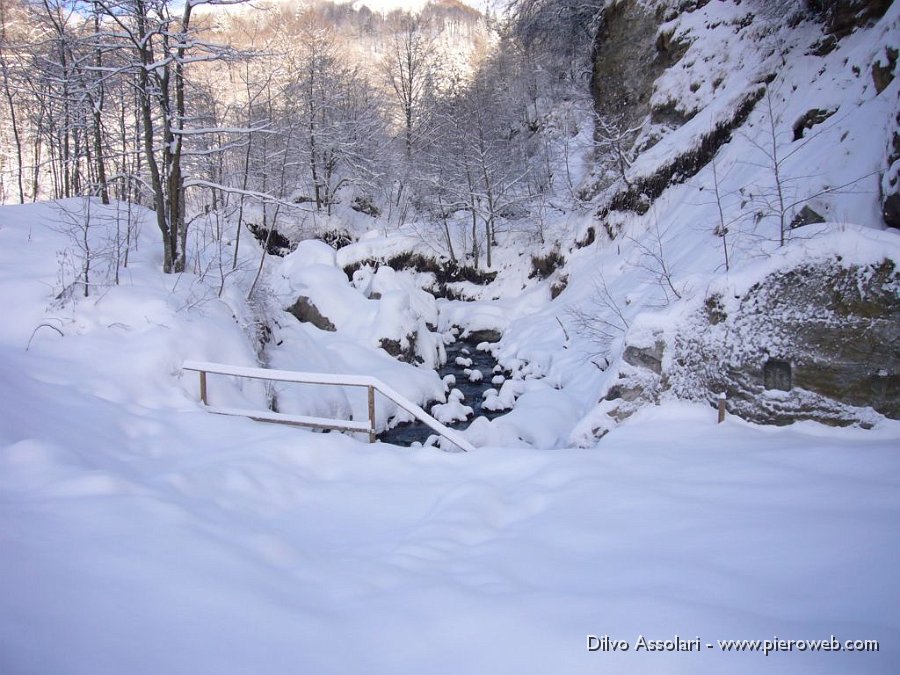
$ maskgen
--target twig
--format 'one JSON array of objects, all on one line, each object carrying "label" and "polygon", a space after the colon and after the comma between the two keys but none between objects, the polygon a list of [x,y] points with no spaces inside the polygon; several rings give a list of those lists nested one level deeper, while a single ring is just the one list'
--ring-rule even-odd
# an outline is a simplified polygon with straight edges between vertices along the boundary
[{"label": "twig", "polygon": [[570,342],[570,338],[569,335],[561,321],[558,317],[555,317],[555,318],[559,325],[564,335],[566,342]]},{"label": "twig", "polygon": [[30,348],[31,343],[36,333],[40,328],[45,327],[50,328],[56,331],[61,337],[66,337],[62,331],[62,330],[48,323],[41,323],[34,329],[27,343],[25,351],[27,352]]}]

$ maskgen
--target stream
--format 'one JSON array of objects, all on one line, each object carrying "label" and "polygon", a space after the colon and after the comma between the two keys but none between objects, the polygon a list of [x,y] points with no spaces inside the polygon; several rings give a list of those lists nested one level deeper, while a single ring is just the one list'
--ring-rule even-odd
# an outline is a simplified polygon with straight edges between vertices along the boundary
[{"label": "stream", "polygon": [[[474,414],[465,420],[445,425],[453,429],[465,429],[477,417],[495,418],[507,412],[482,409],[483,393],[490,388],[500,390],[502,382],[493,383],[492,379],[504,376],[490,352],[477,350],[475,343],[460,339],[445,347],[447,358],[445,365],[438,369],[439,376],[444,379],[451,374],[455,379],[455,383],[449,386],[449,390],[458,389],[464,396],[462,403],[474,409]],[[379,440],[398,445],[408,446],[414,443],[425,443],[428,437],[436,433],[429,427],[418,421],[403,423],[378,435]],[[481,372],[482,380],[475,382],[471,381],[466,369]],[[432,403],[423,407],[430,413]]]}]

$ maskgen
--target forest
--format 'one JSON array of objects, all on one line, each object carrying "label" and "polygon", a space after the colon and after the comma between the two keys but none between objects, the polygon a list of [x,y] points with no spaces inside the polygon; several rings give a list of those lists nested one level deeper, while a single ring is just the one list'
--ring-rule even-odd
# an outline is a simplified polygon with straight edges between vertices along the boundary
[{"label": "forest", "polygon": [[[452,1],[428,4],[420,13],[382,12],[325,2],[272,5],[259,11],[231,2],[100,0],[89,2],[3,0],[0,26],[0,65],[4,99],[0,164],[0,201],[16,203],[88,195],[151,207],[156,215],[168,273],[184,270],[190,255],[190,230],[200,218],[213,221],[204,237],[233,236],[236,262],[241,231],[248,223],[263,238],[292,230],[292,241],[341,229],[330,218],[338,204],[382,219],[386,227],[398,227],[414,218],[428,224],[426,236],[439,254],[463,265],[491,267],[496,227],[508,227],[562,192],[574,195],[578,186],[566,158],[585,152],[572,141],[592,115],[589,93],[591,24],[600,8],[587,3],[515,2],[503,20]],[[540,225],[518,223],[525,237],[541,239]],[[549,108],[570,100],[566,113],[548,117]]]}]

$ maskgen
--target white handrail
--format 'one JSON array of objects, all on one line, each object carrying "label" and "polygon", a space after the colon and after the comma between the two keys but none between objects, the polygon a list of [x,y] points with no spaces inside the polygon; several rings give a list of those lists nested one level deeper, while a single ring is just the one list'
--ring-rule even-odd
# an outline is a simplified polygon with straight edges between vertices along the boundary
[{"label": "white handrail", "polygon": [[[464,451],[475,451],[474,447],[454,431],[439,422],[419,406],[377,378],[365,375],[315,373],[269,369],[255,367],[237,366],[212,362],[187,360],[183,364],[182,369],[199,372],[201,379],[201,400],[208,406],[205,373],[211,373],[266,380],[298,383],[366,387],[376,390]],[[374,440],[374,401],[370,395],[369,405],[370,423],[370,440]],[[239,412],[229,408],[229,414],[245,414],[249,417],[253,417],[254,411]],[[335,420],[336,426],[343,423]]]}]

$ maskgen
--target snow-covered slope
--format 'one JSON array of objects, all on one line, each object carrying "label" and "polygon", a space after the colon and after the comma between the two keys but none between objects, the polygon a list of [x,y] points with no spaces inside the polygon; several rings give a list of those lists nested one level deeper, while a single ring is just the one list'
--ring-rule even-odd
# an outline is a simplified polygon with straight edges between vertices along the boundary
[{"label": "snow-covered slope", "polygon": [[[84,202],[0,208],[0,365],[0,669],[4,673],[282,673],[286,672],[459,673],[591,672],[600,667],[635,672],[711,673],[796,672],[891,672],[900,655],[892,639],[900,628],[895,570],[900,492],[897,428],[829,430],[810,424],[787,429],[758,428],[733,418],[718,426],[702,406],[672,403],[637,413],[632,423],[609,433],[599,451],[531,449],[513,436],[506,445],[465,454],[403,448],[206,414],[197,405],[194,379],[178,372],[180,360],[189,356],[252,364],[257,357],[241,323],[250,319],[237,273],[219,300],[198,275],[164,276],[150,220],[117,285],[107,284],[105,258],[94,259],[97,285],[87,299],[59,301],[55,251],[73,247],[66,231],[84,212]],[[878,641],[880,652],[801,652],[764,654],[724,652],[718,640],[826,639]],[[245,406],[265,401],[265,392],[222,379],[211,381],[210,395]],[[646,653],[637,648],[640,635],[649,640],[700,639],[703,653]],[[297,345],[299,357],[335,364],[326,335],[312,328]],[[589,652],[588,634],[627,641],[628,652]],[[95,234],[108,234],[116,208],[91,204]],[[535,420],[551,422],[548,409],[531,408]]]},{"label": "snow-covered slope", "polygon": [[[633,144],[637,149],[624,176],[597,172],[585,182],[588,204],[556,219],[552,226],[567,264],[529,292],[540,307],[521,316],[503,311],[495,322],[505,335],[496,352],[505,367],[542,378],[529,382],[529,398],[549,407],[553,401],[568,412],[554,443],[592,443],[636,407],[633,400],[622,400],[622,378],[638,378],[623,393],[649,403],[671,394],[666,385],[682,316],[723,288],[736,295],[780,266],[787,271],[808,256],[847,262],[860,247],[870,253],[862,265],[900,261],[900,238],[896,230],[885,230],[881,214],[882,176],[889,174],[891,148],[895,142],[900,79],[874,80],[875,65],[884,69],[899,40],[900,9],[894,4],[881,19],[837,41],[827,36],[824,26],[786,2],[787,14],[775,12],[767,2],[723,2],[670,13],[648,37],[672,64],[660,72],[649,91],[647,115]],[[521,262],[500,252],[501,279],[485,294],[483,311],[460,308],[454,320],[490,322],[490,296],[515,294],[517,285],[525,283]],[[648,334],[661,340],[663,382],[623,361],[627,346],[646,350]],[[714,403],[720,391],[681,389],[679,394]],[[894,377],[896,354],[871,362],[872,373],[883,368]],[[832,224],[792,228],[810,213]],[[584,416],[576,426],[564,431],[572,414]],[[552,286],[566,286],[557,299],[549,300]],[[850,414],[858,420],[870,419],[865,409]],[[667,3],[644,3],[650,12]],[[508,419],[492,422],[495,428],[511,423]],[[515,231],[507,241],[519,245]],[[812,314],[823,310],[797,307]]]}]

